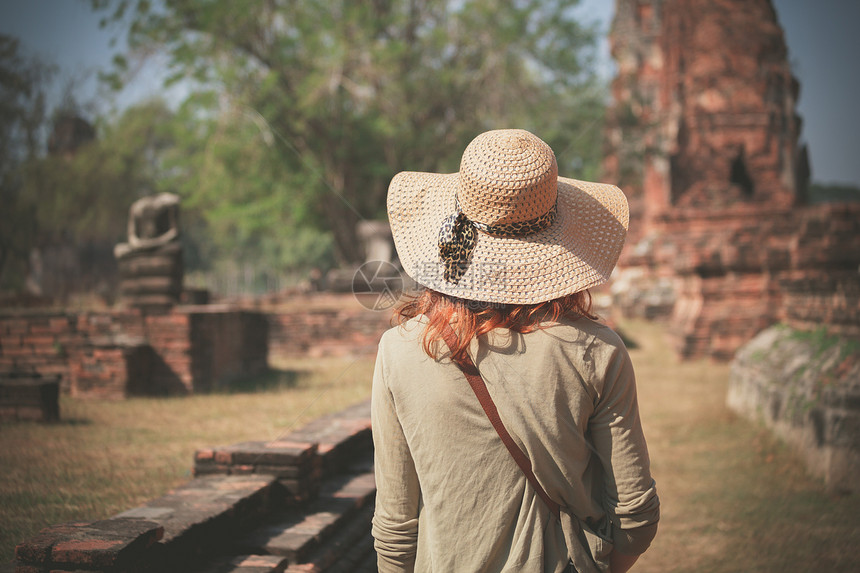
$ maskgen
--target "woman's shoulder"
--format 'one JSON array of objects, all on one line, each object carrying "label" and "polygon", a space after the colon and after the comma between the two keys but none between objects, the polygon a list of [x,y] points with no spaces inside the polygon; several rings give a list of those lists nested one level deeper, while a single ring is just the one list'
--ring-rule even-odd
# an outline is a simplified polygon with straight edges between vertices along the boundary
[{"label": "woman's shoulder", "polygon": [[419,315],[410,319],[407,321],[392,327],[385,331],[380,340],[380,348],[384,347],[399,346],[405,344],[412,344],[419,339],[427,322],[427,318],[423,315]]},{"label": "woman's shoulder", "polygon": [[613,328],[602,322],[584,317],[576,318],[563,318],[558,321],[539,331],[562,341],[577,342],[607,347],[609,349],[627,349],[621,337]]}]

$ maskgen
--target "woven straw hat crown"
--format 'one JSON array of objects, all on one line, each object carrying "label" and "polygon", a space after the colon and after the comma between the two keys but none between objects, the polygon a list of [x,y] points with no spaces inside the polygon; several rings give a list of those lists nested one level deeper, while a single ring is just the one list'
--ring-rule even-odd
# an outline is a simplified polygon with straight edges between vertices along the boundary
[{"label": "woven straw hat crown", "polygon": [[492,226],[527,221],[545,214],[556,203],[558,171],[555,155],[548,145],[530,132],[519,129],[507,129],[486,132],[475,138],[467,147],[462,157],[460,169],[460,186],[457,195],[463,213],[471,220]]}]

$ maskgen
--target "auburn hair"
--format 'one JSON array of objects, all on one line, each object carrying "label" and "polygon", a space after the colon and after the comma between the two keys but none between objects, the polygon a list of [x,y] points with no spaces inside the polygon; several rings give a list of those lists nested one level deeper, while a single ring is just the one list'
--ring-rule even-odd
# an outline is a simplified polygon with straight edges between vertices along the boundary
[{"label": "auburn hair", "polygon": [[[496,328],[505,328],[520,333],[527,333],[543,328],[545,323],[557,321],[562,318],[574,319],[582,317],[593,319],[597,318],[592,312],[592,299],[589,291],[585,290],[548,301],[530,305],[502,304],[462,299],[446,295],[430,289],[426,289],[415,295],[407,297],[395,310],[395,323],[400,325],[419,315],[427,315],[429,322],[423,334],[423,348],[430,357],[438,358],[444,353],[443,324],[449,324],[457,336],[458,342],[456,348],[451,349],[454,360],[464,357],[472,339],[480,336]],[[439,345],[436,341],[443,341],[443,345]]]}]

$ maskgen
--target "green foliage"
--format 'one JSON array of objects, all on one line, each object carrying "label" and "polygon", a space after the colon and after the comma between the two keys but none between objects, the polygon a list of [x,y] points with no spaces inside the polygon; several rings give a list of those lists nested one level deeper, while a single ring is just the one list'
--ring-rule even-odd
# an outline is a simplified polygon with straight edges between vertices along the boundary
[{"label": "green foliage", "polygon": [[164,127],[171,114],[162,103],[152,102],[128,110],[114,122],[102,125],[97,139],[79,148],[71,155],[50,155],[31,159],[25,166],[22,197],[36,207],[36,220],[43,243],[62,239],[77,244],[88,242],[105,242],[112,244],[124,239],[129,205],[136,199],[156,191],[165,177],[160,154],[172,144]]},{"label": "green foliage", "polygon": [[[604,92],[589,67],[594,41],[593,30],[576,22],[571,11],[578,0],[473,0],[292,2],[285,0],[261,2],[90,0],[94,9],[105,13],[105,23],[120,22],[127,31],[131,53],[165,52],[170,58],[170,82],[191,78],[199,88],[177,112],[187,134],[172,161],[181,195],[204,214],[213,231],[231,235],[243,254],[268,236],[285,232],[305,237],[315,228],[319,238],[329,237],[341,262],[362,259],[354,227],[361,218],[384,218],[387,183],[398,170],[456,171],[464,145],[482,130],[503,127],[522,127],[536,132],[556,149],[561,173],[594,177],[599,161]],[[118,85],[129,62],[120,58],[110,79]],[[283,254],[285,263],[297,255]]]},{"label": "green foliage", "polygon": [[[838,348],[837,363],[840,363],[847,358],[860,356],[860,340],[857,339],[830,333],[826,327],[822,325],[814,330],[808,331],[790,329],[788,338],[792,339],[802,341],[809,345],[814,353],[813,358],[817,360],[835,348]],[[822,378],[829,378],[831,373],[827,372]]]},{"label": "green foliage", "polygon": [[828,351],[835,346],[839,345],[842,339],[839,336],[830,334],[825,326],[822,325],[811,331],[791,329],[788,338],[804,342],[810,345],[816,359],[822,354]]},{"label": "green foliage", "polygon": [[198,261],[191,268],[224,268],[247,263],[265,268],[276,274],[282,272],[302,272],[314,267],[329,268],[333,263],[331,234],[323,231],[310,202],[304,173],[292,173],[283,162],[276,147],[276,138],[268,124],[253,110],[236,106],[215,107],[213,93],[197,93],[179,108],[170,122],[175,144],[162,155],[168,175],[161,182],[183,198],[182,210],[192,216],[197,223],[183,226],[192,236],[199,251]]},{"label": "green foliage", "polygon": [[8,36],[0,35],[0,131],[3,135],[0,139],[0,283],[18,285],[23,282],[29,248],[35,236],[34,206],[22,199],[22,165],[37,154],[40,137],[46,116],[44,86],[53,71],[50,67],[21,53],[18,40]]},{"label": "green foliage", "polygon": [[854,185],[832,184],[813,183],[810,187],[809,192],[809,203],[839,202],[844,201],[860,201],[860,187]]}]

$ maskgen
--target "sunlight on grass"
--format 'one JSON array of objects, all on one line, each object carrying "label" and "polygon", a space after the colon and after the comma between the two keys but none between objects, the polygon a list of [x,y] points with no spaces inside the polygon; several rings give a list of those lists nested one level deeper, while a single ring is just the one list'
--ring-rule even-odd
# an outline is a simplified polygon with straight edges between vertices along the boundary
[{"label": "sunlight on grass", "polygon": [[273,359],[273,372],[238,382],[229,393],[153,399],[139,398],[113,402],[61,399],[61,423],[50,425],[23,423],[0,424],[0,564],[14,559],[14,545],[46,526],[66,521],[101,519],[136,506],[190,479],[193,453],[196,449],[248,440],[274,440],[324,414],[345,408],[369,397],[374,357],[355,358],[299,359]]},{"label": "sunlight on grass", "polygon": [[664,327],[642,322],[628,322],[623,324],[624,333],[639,346],[630,352],[637,372],[641,413],[661,499],[662,517],[658,535],[652,546],[635,567],[635,572],[715,572],[860,571],[860,559],[849,548],[855,546],[860,532],[860,496],[834,497],[827,494],[820,480],[809,477],[798,457],[762,427],[734,415],[725,405],[729,371],[728,365],[699,361],[680,362],[670,353]]},{"label": "sunlight on grass", "polygon": [[[638,378],[640,407],[662,503],[662,517],[658,537],[633,570],[641,573],[692,572],[710,573],[812,571],[860,571],[860,560],[853,550],[860,535],[860,500],[858,496],[830,497],[820,481],[809,477],[795,454],[758,425],[734,416],[725,405],[729,366],[701,361],[679,362],[670,350],[663,325],[632,321],[622,323],[622,331],[636,346],[631,352]],[[62,399],[60,425],[3,424],[0,433],[0,564],[13,558],[14,545],[46,526],[64,521],[100,519],[136,506],[191,478],[192,456],[195,449],[250,440],[273,440],[321,415],[344,408],[369,396],[374,357],[357,359],[304,359],[274,360],[274,372],[238,382],[229,393],[160,399],[134,399],[121,402],[91,402]]]}]

